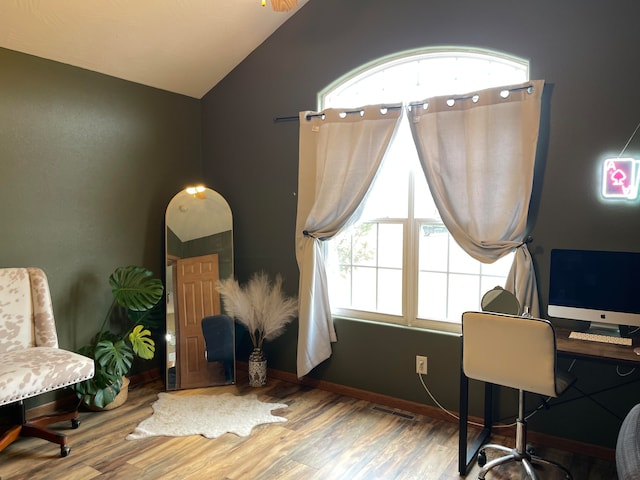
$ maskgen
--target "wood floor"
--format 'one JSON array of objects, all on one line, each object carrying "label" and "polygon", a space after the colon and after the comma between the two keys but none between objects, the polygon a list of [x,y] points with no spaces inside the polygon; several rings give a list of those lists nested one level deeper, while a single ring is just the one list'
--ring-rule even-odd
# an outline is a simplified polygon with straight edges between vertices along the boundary
[{"label": "wood floor", "polygon": [[[131,389],[127,404],[110,412],[82,412],[80,429],[68,430],[71,453],[67,458],[60,458],[58,446],[36,439],[20,439],[0,453],[0,480],[39,479],[98,479],[139,480],[154,479],[271,480],[434,480],[459,479],[457,468],[457,424],[400,411],[333,393],[272,379],[261,389],[249,388],[245,379],[239,379],[238,385],[213,388],[213,392],[241,394],[256,393],[262,401],[285,403],[290,407],[272,412],[287,418],[288,422],[257,426],[247,438],[229,434],[210,440],[200,436],[176,438],[158,437],[136,440],[125,440],[126,435],[152,413],[151,405],[163,387],[160,383],[151,383]],[[616,480],[615,466],[610,462],[539,447],[539,455],[558,461],[570,469],[575,480]],[[487,480],[526,479],[518,468],[503,468],[487,475]],[[540,479],[555,480],[565,477],[545,468],[539,470]],[[478,467],[474,466],[466,477],[476,480]],[[511,445],[513,439],[496,437],[494,441]],[[202,388],[182,393],[202,393]],[[69,425],[59,424],[61,430]]]}]

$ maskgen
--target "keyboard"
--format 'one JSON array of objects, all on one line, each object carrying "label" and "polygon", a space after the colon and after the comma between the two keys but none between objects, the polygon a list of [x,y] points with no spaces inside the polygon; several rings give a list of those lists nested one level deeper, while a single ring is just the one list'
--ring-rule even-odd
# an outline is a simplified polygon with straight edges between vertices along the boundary
[{"label": "keyboard", "polygon": [[632,345],[632,338],[627,338],[612,336],[597,334],[582,332],[574,331],[570,331],[569,338],[589,341],[596,342],[614,344],[628,346]]}]

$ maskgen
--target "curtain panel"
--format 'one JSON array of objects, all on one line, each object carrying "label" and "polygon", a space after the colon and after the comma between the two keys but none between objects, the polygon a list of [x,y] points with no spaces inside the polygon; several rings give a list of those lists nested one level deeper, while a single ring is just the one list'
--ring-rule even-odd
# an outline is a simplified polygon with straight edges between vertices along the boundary
[{"label": "curtain panel", "polygon": [[335,109],[328,109],[319,114],[315,112],[301,112],[299,116],[300,124],[298,192],[296,228],[296,257],[300,273],[299,288],[299,328],[297,352],[297,375],[301,378],[331,355],[331,343],[336,341],[329,300],[324,258],[323,241],[331,238],[344,228],[357,221],[362,210],[364,200],[369,192],[385,153],[398,126],[402,113],[401,105],[372,105],[350,111]]},{"label": "curtain panel", "polygon": [[[471,256],[484,263],[491,263],[518,248],[507,282],[507,289],[514,293],[523,307],[529,307],[532,315],[539,316],[539,305],[535,274],[531,257],[525,242],[528,213],[532,187],[540,118],[541,97],[544,86],[543,79],[518,85],[487,89],[468,96],[453,99],[449,96],[434,97],[411,105],[408,112],[410,125],[420,160],[430,189],[444,224],[458,244]],[[500,93],[509,91],[506,97]]]}]

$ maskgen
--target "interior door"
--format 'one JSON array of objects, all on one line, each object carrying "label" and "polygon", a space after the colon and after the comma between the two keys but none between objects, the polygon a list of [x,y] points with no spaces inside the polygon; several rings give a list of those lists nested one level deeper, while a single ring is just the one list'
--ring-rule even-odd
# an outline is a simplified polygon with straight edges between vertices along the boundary
[{"label": "interior door", "polygon": [[220,298],[216,287],[219,277],[218,253],[203,256],[181,259],[177,260],[177,308],[179,313],[176,321],[177,353],[178,358],[177,369],[177,388],[190,388],[208,386],[216,382],[216,378],[220,376],[219,365],[209,363],[206,359],[204,338],[201,325],[202,317],[221,314]]}]

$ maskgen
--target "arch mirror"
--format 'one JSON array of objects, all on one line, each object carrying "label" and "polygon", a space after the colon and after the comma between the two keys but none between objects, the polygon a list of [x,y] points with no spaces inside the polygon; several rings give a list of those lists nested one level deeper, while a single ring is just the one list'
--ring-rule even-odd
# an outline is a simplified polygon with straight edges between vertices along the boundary
[{"label": "arch mirror", "polygon": [[[165,220],[166,276],[166,390],[184,389],[235,383],[235,342],[233,324],[225,324],[213,329],[213,342],[208,334],[206,343],[202,328],[221,312],[221,304],[216,284],[218,280],[233,276],[233,239],[231,210],[225,199],[218,193],[206,187],[190,187],[176,194],[167,206]],[[212,351],[218,352],[214,357]]]}]

